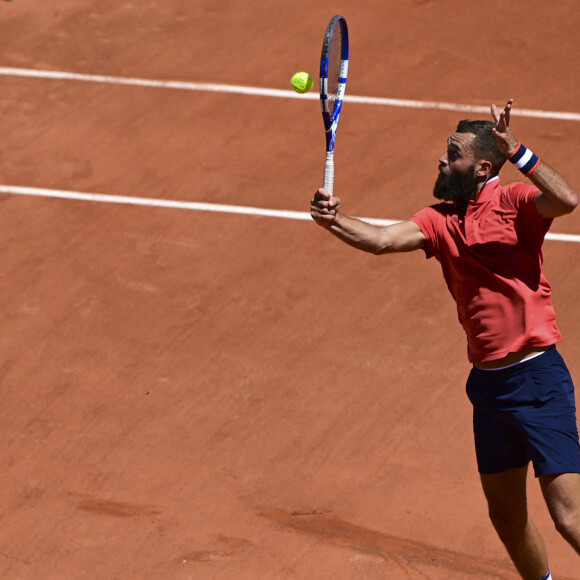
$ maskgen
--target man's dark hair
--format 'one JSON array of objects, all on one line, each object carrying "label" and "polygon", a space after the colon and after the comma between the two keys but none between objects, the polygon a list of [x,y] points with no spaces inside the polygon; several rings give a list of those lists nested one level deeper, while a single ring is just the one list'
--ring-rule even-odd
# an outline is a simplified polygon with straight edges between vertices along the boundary
[{"label": "man's dark hair", "polygon": [[505,162],[507,158],[498,147],[496,139],[491,130],[496,126],[494,122],[490,121],[479,121],[463,120],[459,122],[456,131],[458,133],[472,133],[475,137],[472,144],[472,149],[476,160],[485,159],[492,163],[494,175],[498,173]]}]

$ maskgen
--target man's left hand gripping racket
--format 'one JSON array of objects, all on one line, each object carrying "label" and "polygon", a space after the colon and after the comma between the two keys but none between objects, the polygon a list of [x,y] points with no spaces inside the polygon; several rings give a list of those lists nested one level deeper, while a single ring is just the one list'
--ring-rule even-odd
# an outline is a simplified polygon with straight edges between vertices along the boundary
[{"label": "man's left hand gripping racket", "polygon": [[346,86],[348,67],[349,51],[348,30],[346,21],[343,16],[337,15],[332,18],[327,28],[323,43],[320,68],[320,95],[326,138],[326,159],[324,171],[324,187],[332,196],[334,180],[334,152],[337,127]]}]

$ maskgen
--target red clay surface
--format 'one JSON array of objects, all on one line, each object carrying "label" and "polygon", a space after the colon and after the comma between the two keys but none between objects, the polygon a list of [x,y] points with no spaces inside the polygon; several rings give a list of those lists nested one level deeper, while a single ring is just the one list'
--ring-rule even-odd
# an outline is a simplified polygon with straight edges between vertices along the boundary
[{"label": "red clay surface", "polygon": [[[437,265],[418,254],[377,258],[344,247],[310,222],[4,195],[0,196],[0,296],[1,474],[0,577],[5,580],[376,579],[516,578],[488,522],[473,455],[469,405],[463,390],[468,369],[464,338]],[[323,31],[333,13],[346,14],[351,34],[350,94],[488,105],[515,96],[519,108],[579,112],[577,33],[580,21],[576,0],[469,3],[454,0],[358,3],[202,0],[98,2],[20,0],[0,3],[1,66],[169,80],[202,81],[286,89],[292,72],[308,69],[316,76]],[[324,143],[318,102],[1,76],[0,184],[305,211],[321,179]],[[462,113],[347,104],[338,135],[336,192],[349,214],[404,220],[429,202],[439,154]],[[580,276],[578,243],[546,242],[546,267],[565,339],[560,348],[578,382],[580,333],[577,299]],[[579,123],[513,116],[516,134],[580,188]],[[555,579],[580,579],[580,560],[553,529],[535,482],[530,483],[530,509],[548,544]],[[579,212],[555,222],[553,232],[580,234]],[[503,182],[519,177],[508,167]]]}]

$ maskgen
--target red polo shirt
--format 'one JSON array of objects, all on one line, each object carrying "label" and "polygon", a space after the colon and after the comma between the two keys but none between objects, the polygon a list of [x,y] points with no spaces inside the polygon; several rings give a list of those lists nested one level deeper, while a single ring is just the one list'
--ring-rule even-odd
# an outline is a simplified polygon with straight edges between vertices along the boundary
[{"label": "red polo shirt", "polygon": [[556,323],[556,317],[551,298],[551,288],[543,273],[542,243],[553,220],[542,218],[534,205],[539,190],[534,186],[517,183],[502,187],[497,177],[490,180],[480,192],[475,201],[470,201],[467,208],[459,209],[452,203],[440,203],[423,209],[410,219],[421,228],[427,239],[425,251],[428,259],[433,256],[440,262],[446,283],[457,305],[458,317],[467,335],[468,357],[471,362],[491,361],[530,347],[547,346],[559,341],[562,337]]}]

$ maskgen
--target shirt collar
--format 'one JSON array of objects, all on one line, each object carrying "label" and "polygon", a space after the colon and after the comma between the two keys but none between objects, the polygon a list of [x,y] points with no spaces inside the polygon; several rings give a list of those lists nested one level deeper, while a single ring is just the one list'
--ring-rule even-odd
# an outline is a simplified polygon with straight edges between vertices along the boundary
[{"label": "shirt collar", "polygon": [[477,195],[475,200],[471,202],[476,204],[483,203],[490,200],[493,196],[495,192],[500,186],[499,180],[499,176],[497,175],[487,180],[487,181],[483,187]]}]

